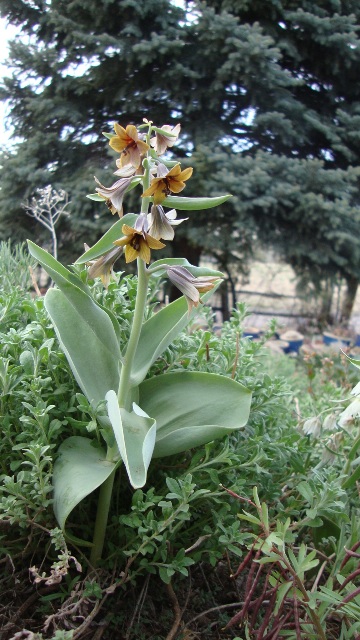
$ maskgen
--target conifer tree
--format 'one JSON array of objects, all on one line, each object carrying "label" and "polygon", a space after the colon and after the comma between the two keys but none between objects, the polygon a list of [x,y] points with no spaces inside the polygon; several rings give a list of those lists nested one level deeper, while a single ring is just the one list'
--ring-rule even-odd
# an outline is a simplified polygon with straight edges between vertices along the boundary
[{"label": "conifer tree", "polygon": [[[182,121],[182,145],[172,149],[184,166],[193,152],[202,160],[187,194],[224,192],[224,187],[236,197],[223,205],[216,217],[208,212],[192,214],[192,224],[178,238],[194,263],[203,251],[212,254],[229,274],[234,264],[244,269],[255,242],[276,243],[285,259],[319,288],[336,273],[345,278],[353,295],[360,275],[357,245],[359,196],[356,176],[359,159],[360,87],[357,80],[360,54],[359,37],[360,7],[356,0],[322,0],[318,2],[283,0],[265,3],[260,0],[209,0],[187,4],[187,12],[166,0],[82,1],[0,0],[0,14],[21,27],[21,36],[11,46],[12,75],[4,83],[2,96],[10,101],[11,120],[20,142],[2,161],[3,169],[0,215],[2,237],[16,234],[19,239],[29,234],[29,223],[21,209],[21,202],[33,195],[35,189],[50,183],[69,192],[71,217],[64,220],[60,229],[60,253],[72,255],[84,240],[90,244],[109,226],[108,213],[84,198],[93,188],[91,175],[102,177],[99,168],[109,151],[100,132],[111,130],[114,121],[140,123],[144,117],[172,125]],[[228,233],[217,234],[219,215],[225,220]]]}]

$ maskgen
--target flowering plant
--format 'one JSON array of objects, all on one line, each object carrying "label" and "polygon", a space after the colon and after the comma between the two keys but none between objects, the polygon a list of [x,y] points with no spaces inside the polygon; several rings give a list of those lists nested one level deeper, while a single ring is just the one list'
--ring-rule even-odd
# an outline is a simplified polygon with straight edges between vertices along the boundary
[{"label": "flowering plant", "polygon": [[[51,318],[61,345],[80,388],[97,412],[103,444],[100,448],[89,436],[71,436],[62,443],[54,469],[54,510],[60,526],[64,529],[68,515],[82,499],[100,487],[91,561],[95,566],[102,554],[114,478],[119,465],[124,465],[131,485],[140,489],[146,482],[148,468],[152,458],[173,455],[203,444],[244,426],[248,420],[251,398],[251,392],[233,379],[215,374],[183,371],[147,377],[150,367],[192,319],[200,303],[208,297],[221,281],[222,274],[214,270],[192,266],[183,258],[161,259],[151,263],[151,252],[162,249],[174,236],[174,227],[185,220],[177,220],[176,209],[189,211],[213,207],[224,202],[229,196],[210,198],[186,198],[170,195],[182,192],[193,171],[190,167],[182,170],[179,163],[160,157],[175,143],[180,130],[180,124],[173,128],[168,125],[158,128],[147,120],[139,126],[129,125],[125,128],[115,123],[115,135],[105,134],[112,149],[119,153],[115,174],[119,177],[111,187],[105,187],[95,178],[98,188],[88,197],[105,203],[113,214],[118,214],[119,218],[97,243],[80,257],[72,270],[67,269],[40,247],[29,241],[29,251],[47,271],[56,285],[45,295],[45,306]],[[114,263],[122,253],[127,263],[136,260],[138,279],[136,301],[128,344],[121,344],[119,321],[111,310],[95,300],[87,283],[77,273],[75,267],[87,265],[89,279],[100,277],[107,287]],[[181,298],[164,307],[144,321],[150,279],[166,276],[184,293]],[[138,186],[142,188],[140,212],[123,214],[123,199],[128,191]]]}]

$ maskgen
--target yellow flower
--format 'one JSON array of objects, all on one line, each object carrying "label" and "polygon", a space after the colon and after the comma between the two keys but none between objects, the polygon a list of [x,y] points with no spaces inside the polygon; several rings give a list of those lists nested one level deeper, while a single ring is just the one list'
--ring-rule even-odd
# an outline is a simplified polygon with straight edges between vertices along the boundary
[{"label": "yellow flower", "polygon": [[150,249],[160,249],[167,246],[147,233],[149,228],[146,214],[141,214],[137,219],[134,227],[131,227],[125,224],[122,227],[122,232],[125,236],[114,242],[115,245],[125,247],[125,259],[127,263],[132,261],[139,257],[148,264],[150,261],[151,254]]},{"label": "yellow flower", "polygon": [[190,313],[193,307],[197,307],[201,302],[200,294],[211,290],[219,280],[219,277],[206,276],[194,277],[185,267],[179,266],[170,266],[164,265],[168,276],[171,282],[182,292],[186,299],[188,306],[188,312]]},{"label": "yellow flower", "polygon": [[160,133],[156,130],[155,137],[150,140],[151,146],[155,148],[155,150],[158,155],[162,155],[166,151],[167,147],[172,147],[177,140],[180,132],[181,126],[179,122],[173,129],[170,125],[162,125],[161,129],[171,135],[166,135],[166,133]]},{"label": "yellow flower", "polygon": [[148,149],[150,148],[149,145],[139,138],[138,131],[134,125],[127,125],[126,129],[117,123],[115,123],[114,127],[116,135],[111,138],[109,142],[110,146],[116,151],[121,154],[120,161],[120,167],[130,164],[136,169],[141,165],[141,155],[145,154]]},{"label": "yellow flower", "polygon": [[163,164],[159,164],[158,168],[157,177],[153,179],[149,188],[145,190],[142,196],[145,197],[149,197],[153,196],[154,205],[160,204],[171,193],[180,193],[185,187],[185,181],[189,179],[193,172],[193,168],[189,167],[181,171],[180,163],[176,165],[169,171]]}]

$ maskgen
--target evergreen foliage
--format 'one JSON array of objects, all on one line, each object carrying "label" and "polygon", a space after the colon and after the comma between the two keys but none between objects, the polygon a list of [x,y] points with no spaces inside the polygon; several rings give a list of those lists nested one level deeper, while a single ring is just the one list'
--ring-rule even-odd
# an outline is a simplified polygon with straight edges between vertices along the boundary
[{"label": "evergreen foliage", "polygon": [[[100,132],[112,130],[113,121],[139,123],[150,114],[156,121],[171,124],[182,123],[182,142],[172,150],[186,167],[187,157],[196,152],[198,169],[186,195],[212,190],[211,196],[227,190],[236,197],[221,207],[220,213],[200,212],[192,215],[192,224],[178,233],[176,252],[186,250],[193,264],[203,251],[213,254],[226,271],[235,265],[243,270],[257,240],[275,243],[285,258],[321,290],[324,280],[338,273],[353,285],[360,277],[358,186],[359,157],[360,89],[358,81],[360,6],[355,0],[323,0],[316,2],[284,0],[267,2],[242,0],[211,0],[187,3],[187,10],[171,4],[170,0],[147,0],[146,4],[128,0],[122,2],[85,0],[23,1],[1,0],[0,14],[21,28],[21,35],[11,44],[10,75],[4,82],[1,97],[9,100],[11,121],[18,144],[4,154],[0,205],[1,238],[30,236],[39,241],[43,232],[25,217],[20,203],[33,195],[36,188],[50,184],[69,192],[71,217],[59,225],[60,252],[64,258],[72,259],[84,240],[91,245],[111,224],[106,208],[84,198],[93,189],[92,174],[101,180],[105,157],[113,158]],[[216,232],[220,218],[227,223],[221,234]]]}]

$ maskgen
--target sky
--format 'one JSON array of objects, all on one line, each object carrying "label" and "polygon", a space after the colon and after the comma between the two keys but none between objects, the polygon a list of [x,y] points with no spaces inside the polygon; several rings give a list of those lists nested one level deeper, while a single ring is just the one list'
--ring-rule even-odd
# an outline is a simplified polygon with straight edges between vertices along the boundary
[{"label": "sky", "polygon": [[[0,78],[2,79],[7,73],[8,44],[8,39],[10,39],[16,34],[16,29],[14,26],[6,24],[6,20],[0,18]],[[9,140],[9,135],[5,128],[4,120],[6,111],[6,107],[4,103],[0,101],[0,146],[7,144]]]},{"label": "sky", "polygon": [[[0,17],[0,81],[7,73],[8,44],[8,40],[12,39],[19,30],[14,25],[7,25],[6,20]],[[6,105],[0,101],[0,146],[9,145],[9,133],[6,129],[5,125]],[[184,0],[171,0],[175,5],[184,6]]]}]

